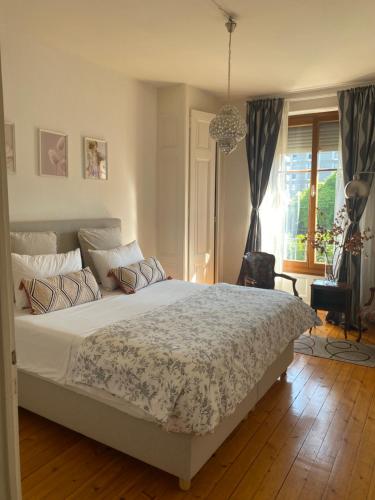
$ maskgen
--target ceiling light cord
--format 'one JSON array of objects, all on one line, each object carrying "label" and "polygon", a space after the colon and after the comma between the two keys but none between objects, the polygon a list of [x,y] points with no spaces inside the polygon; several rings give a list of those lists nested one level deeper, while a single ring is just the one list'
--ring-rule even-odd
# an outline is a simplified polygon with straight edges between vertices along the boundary
[{"label": "ceiling light cord", "polygon": [[211,0],[211,1],[215,6],[217,9],[223,13],[225,17],[229,19],[230,18],[234,16],[231,14],[215,0]]},{"label": "ceiling light cord", "polygon": [[213,4],[225,17],[227,21],[225,25],[229,34],[228,57],[228,66],[227,89],[227,99],[228,103],[230,102],[231,88],[231,54],[232,38],[232,34],[236,27],[236,22],[235,20],[237,16],[232,13],[228,12],[224,7],[217,2],[217,0],[210,0]]},{"label": "ceiling light cord", "polygon": [[227,97],[228,103],[230,102],[231,82],[231,53],[232,35],[232,31],[229,32],[229,37],[228,56],[228,73],[227,92]]},{"label": "ceiling light cord", "polygon": [[228,49],[228,63],[227,86],[227,103],[221,108],[219,112],[211,121],[209,127],[209,131],[210,137],[217,141],[219,150],[225,154],[229,154],[236,148],[238,144],[246,135],[247,127],[237,108],[230,104],[231,94],[231,68],[232,34],[236,27],[235,16],[228,13],[220,6],[217,4],[216,0],[211,0],[225,15],[226,21],[225,26],[229,34]]}]

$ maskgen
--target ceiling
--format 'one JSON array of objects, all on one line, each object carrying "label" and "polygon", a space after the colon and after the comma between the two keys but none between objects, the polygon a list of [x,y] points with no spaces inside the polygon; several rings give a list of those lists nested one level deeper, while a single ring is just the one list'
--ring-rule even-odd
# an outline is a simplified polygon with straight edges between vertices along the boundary
[{"label": "ceiling", "polygon": [[[219,94],[224,94],[226,83],[227,34],[223,16],[210,0],[62,0],[0,0],[1,17],[8,30],[33,36],[43,43],[77,55],[92,62],[121,72],[131,77],[160,84],[184,82]],[[232,93],[239,97],[255,95],[274,94],[332,86],[340,84],[375,80],[375,0],[222,0],[221,5],[238,15],[238,26],[233,36]]]}]

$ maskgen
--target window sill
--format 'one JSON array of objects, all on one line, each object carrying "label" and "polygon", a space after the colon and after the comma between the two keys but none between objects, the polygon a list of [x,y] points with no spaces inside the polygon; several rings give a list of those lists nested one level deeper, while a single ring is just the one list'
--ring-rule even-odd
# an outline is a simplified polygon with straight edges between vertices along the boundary
[{"label": "window sill", "polygon": [[317,264],[313,267],[309,267],[303,262],[300,263],[292,261],[283,261],[283,271],[289,273],[301,274],[305,275],[314,276],[324,276],[325,268],[324,264]]}]

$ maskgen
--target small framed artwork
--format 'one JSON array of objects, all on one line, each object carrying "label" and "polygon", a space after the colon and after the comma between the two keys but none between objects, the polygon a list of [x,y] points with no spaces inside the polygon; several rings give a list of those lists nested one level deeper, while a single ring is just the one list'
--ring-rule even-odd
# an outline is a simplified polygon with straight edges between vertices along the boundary
[{"label": "small framed artwork", "polygon": [[41,176],[47,176],[68,177],[68,136],[62,133],[48,130],[39,129],[39,172]]},{"label": "small framed artwork", "polygon": [[9,172],[14,173],[16,172],[16,160],[15,137],[15,127],[14,123],[5,122],[5,142],[6,164],[7,168]]},{"label": "small framed artwork", "polygon": [[108,169],[107,146],[107,142],[103,140],[88,137],[84,137],[84,177],[87,179],[108,180]]}]

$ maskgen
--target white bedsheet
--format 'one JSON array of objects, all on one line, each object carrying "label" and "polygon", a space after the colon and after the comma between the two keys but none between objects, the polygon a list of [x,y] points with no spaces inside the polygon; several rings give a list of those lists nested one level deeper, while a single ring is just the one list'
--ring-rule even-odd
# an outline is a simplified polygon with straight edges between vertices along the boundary
[{"label": "white bedsheet", "polygon": [[[102,300],[43,315],[32,315],[28,312],[17,311],[15,318],[16,344],[18,363],[18,369],[45,378],[56,383],[65,385],[70,361],[72,353],[84,338],[104,326],[121,321],[189,296],[197,290],[206,286],[177,280],[167,280],[143,289],[132,295],[126,295],[119,291],[109,292],[104,292]],[[118,408],[134,416],[146,418],[141,411],[117,397],[109,395],[103,391],[83,386],[79,389],[75,388],[77,392],[84,393]]]}]

